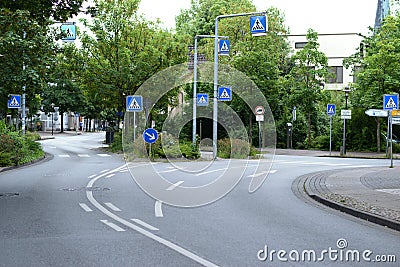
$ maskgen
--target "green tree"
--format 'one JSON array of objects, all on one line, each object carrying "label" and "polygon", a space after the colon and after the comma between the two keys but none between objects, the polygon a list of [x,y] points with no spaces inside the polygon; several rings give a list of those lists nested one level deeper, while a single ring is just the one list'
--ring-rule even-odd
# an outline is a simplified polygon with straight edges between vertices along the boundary
[{"label": "green tree", "polygon": [[[346,65],[355,67],[353,71],[357,79],[354,85],[354,89],[351,95],[351,99],[353,106],[364,110],[372,108],[381,109],[383,104],[382,100],[384,94],[400,93],[400,15],[387,17],[380,28],[374,32],[370,31],[370,36],[365,37],[362,43],[363,49],[345,61]],[[380,152],[381,126],[381,118],[375,116],[376,128],[376,133],[377,151]],[[364,127],[368,127],[371,120],[365,120]]]},{"label": "green tree", "polygon": [[293,67],[290,72],[290,75],[293,79],[291,91],[291,102],[300,107],[300,110],[304,110],[307,116],[307,144],[309,148],[311,145],[312,116],[317,110],[317,104],[324,99],[324,95],[321,89],[321,84],[328,75],[329,77],[328,64],[328,59],[324,53],[319,50],[318,33],[311,29],[309,29],[306,36],[307,40],[307,43],[304,48],[298,51],[293,55],[292,59],[294,63]]},{"label": "green tree", "polygon": [[0,0],[0,8],[11,10],[12,12],[16,12],[18,10],[22,10],[29,11],[29,14],[27,14],[30,18],[36,21],[41,25],[47,25],[49,19],[51,18],[57,21],[65,21],[74,15],[77,15],[81,7],[84,0],[12,0],[14,1],[6,0]]}]

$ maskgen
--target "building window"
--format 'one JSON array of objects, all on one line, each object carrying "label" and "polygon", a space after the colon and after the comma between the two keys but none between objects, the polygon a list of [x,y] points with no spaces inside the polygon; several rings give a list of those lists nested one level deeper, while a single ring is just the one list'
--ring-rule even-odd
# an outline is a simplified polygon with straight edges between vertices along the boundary
[{"label": "building window", "polygon": [[295,48],[298,49],[304,48],[307,43],[308,42],[296,42],[295,44]]},{"label": "building window", "polygon": [[332,84],[333,83],[343,83],[343,66],[333,66],[329,67],[329,71],[335,76],[328,78],[328,83]]}]

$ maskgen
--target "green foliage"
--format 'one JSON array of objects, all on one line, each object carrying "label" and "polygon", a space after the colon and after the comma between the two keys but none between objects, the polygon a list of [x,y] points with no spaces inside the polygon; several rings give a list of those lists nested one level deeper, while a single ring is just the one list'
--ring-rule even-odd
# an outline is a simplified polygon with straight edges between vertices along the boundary
[{"label": "green foliage", "polygon": [[221,158],[227,158],[244,159],[249,157],[250,156],[254,156],[257,154],[257,150],[253,147],[251,147],[249,143],[245,141],[240,139],[236,139],[224,138],[225,139],[218,140],[218,154],[217,156]]},{"label": "green foliage", "polygon": [[154,144],[152,144],[152,156],[156,158],[179,158],[183,157],[189,159],[196,159],[200,157],[200,152],[198,146],[186,141],[180,141],[175,137],[169,134],[162,133]]},{"label": "green foliage", "polygon": [[121,152],[123,151],[122,138],[122,133],[121,131],[118,131],[114,132],[114,139],[110,146],[110,150],[115,153],[117,152]]},{"label": "green foliage", "polygon": [[8,130],[4,122],[5,121],[0,121],[0,167],[15,165],[19,165],[33,161],[45,155],[39,143],[34,140],[38,137],[34,135],[29,135],[23,136],[18,132]]}]

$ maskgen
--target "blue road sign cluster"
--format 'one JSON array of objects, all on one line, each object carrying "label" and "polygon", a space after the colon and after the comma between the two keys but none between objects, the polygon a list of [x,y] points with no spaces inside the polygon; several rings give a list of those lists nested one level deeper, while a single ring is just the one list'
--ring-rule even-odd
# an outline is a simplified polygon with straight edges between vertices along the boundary
[{"label": "blue road sign cluster", "polygon": [[126,109],[127,111],[131,111],[136,112],[144,110],[143,109],[143,107],[142,102],[143,104],[142,96],[141,96],[129,95],[131,96],[127,96],[126,101]]},{"label": "blue road sign cluster", "polygon": [[8,108],[20,108],[21,106],[21,95],[10,95],[8,101]]},{"label": "blue road sign cluster", "polygon": [[232,99],[232,91],[230,87],[219,87],[218,100],[221,101],[231,101]]}]

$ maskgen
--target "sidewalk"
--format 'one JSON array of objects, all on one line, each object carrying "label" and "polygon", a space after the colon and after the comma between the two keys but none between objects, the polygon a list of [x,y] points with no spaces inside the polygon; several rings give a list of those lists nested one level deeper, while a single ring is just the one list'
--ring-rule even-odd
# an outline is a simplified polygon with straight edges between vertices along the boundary
[{"label": "sidewalk", "polygon": [[313,199],[325,205],[335,209],[366,220],[400,231],[400,167],[388,168],[390,167],[373,167],[369,168],[359,168],[321,172],[305,175],[301,177],[296,181],[298,189],[300,189]]}]

